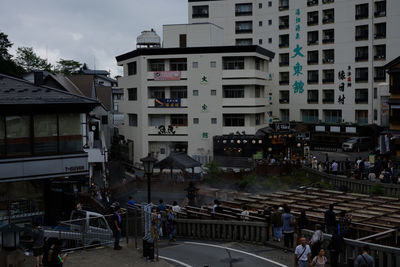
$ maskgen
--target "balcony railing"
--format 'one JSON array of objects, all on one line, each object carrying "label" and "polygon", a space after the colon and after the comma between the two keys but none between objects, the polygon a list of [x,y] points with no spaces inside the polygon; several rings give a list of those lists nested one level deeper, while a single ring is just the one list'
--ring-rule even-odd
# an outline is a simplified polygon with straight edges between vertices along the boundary
[{"label": "balcony railing", "polygon": [[318,44],[318,40],[308,40],[308,45],[317,45]]},{"label": "balcony railing", "polygon": [[356,97],[355,99],[355,103],[358,104],[368,104],[368,98],[366,97]]},{"label": "balcony railing", "polygon": [[209,16],[209,14],[205,12],[203,13],[194,13],[192,14],[192,18],[208,18]]},{"label": "balcony railing", "polygon": [[309,20],[308,18],[307,24],[308,26],[317,25],[318,25],[318,18],[310,18]]},{"label": "balcony railing", "polygon": [[307,0],[307,6],[309,6],[318,5],[318,0]]},{"label": "balcony railing", "polygon": [[289,80],[288,79],[286,80],[280,80],[279,83],[281,85],[285,85],[289,84]]},{"label": "balcony railing", "polygon": [[334,98],[325,98],[321,101],[325,104],[330,104],[334,103]]},{"label": "balcony railing", "polygon": [[244,29],[236,28],[235,33],[236,31],[236,34],[252,33],[253,31],[250,27],[250,29],[248,28]]},{"label": "balcony railing", "polygon": [[289,98],[281,98],[280,100],[279,98],[279,103],[282,104],[288,104],[289,102]]},{"label": "balcony railing", "polygon": [[310,59],[306,62],[309,64],[318,64],[318,59]]},{"label": "balcony railing", "polygon": [[307,101],[307,103],[311,104],[315,104],[318,103],[318,98],[308,98]]},{"label": "balcony railing", "polygon": [[285,66],[289,66],[289,61],[282,61],[279,63],[279,66],[282,66],[280,67]]},{"label": "balcony railing", "polygon": [[323,43],[326,44],[330,43],[334,43],[334,38],[332,37],[326,37],[323,39]]},{"label": "balcony railing", "polygon": [[368,117],[361,117],[357,118],[357,123],[360,124],[368,124]]},{"label": "balcony railing", "polygon": [[334,63],[334,58],[324,58],[323,61],[324,64],[330,64]]},{"label": "balcony railing", "polygon": [[318,83],[318,79],[312,78],[313,79],[309,79],[307,80],[308,84],[313,84]]},{"label": "balcony railing", "polygon": [[284,48],[289,47],[289,43],[280,43],[279,46],[280,48]]},{"label": "balcony railing", "polygon": [[386,55],[385,54],[381,54],[379,55],[375,55],[374,58],[376,60],[382,60],[386,59]]},{"label": "balcony railing", "polygon": [[355,18],[357,19],[355,20],[363,19],[367,19],[368,17],[368,13],[366,12],[362,12],[358,14],[356,14]]},{"label": "balcony railing", "polygon": [[368,76],[364,76],[360,77],[356,77],[355,80],[357,82],[368,82]]},{"label": "balcony railing", "polygon": [[355,61],[364,61],[368,60],[368,54],[364,55],[359,55],[355,57]]},{"label": "balcony railing", "polygon": [[322,21],[324,23],[322,24],[334,23],[334,17],[324,17]]},{"label": "balcony railing", "polygon": [[289,28],[289,24],[287,23],[280,23],[279,28],[280,29],[288,29]]},{"label": "balcony railing", "polygon": [[283,4],[279,5],[279,11],[288,10],[289,8],[289,4],[287,3],[281,3]]},{"label": "balcony railing", "polygon": [[331,78],[324,78],[322,82],[325,84],[326,83],[334,83],[334,78],[333,77]]},{"label": "balcony railing", "polygon": [[236,16],[250,16],[252,15],[252,11],[244,11],[236,10],[235,15]]},{"label": "balcony railing", "polygon": [[376,18],[381,17],[385,17],[386,15],[386,11],[376,11],[374,14],[374,15]]},{"label": "balcony railing", "polygon": [[375,39],[379,39],[386,38],[386,33],[384,32],[379,32],[381,33],[376,33],[374,36]]}]

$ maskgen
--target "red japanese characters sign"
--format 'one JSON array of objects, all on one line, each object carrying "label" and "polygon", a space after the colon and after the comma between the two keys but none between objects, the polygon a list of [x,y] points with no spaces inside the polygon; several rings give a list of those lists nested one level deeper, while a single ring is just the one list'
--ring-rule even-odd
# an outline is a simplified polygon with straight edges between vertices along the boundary
[{"label": "red japanese characters sign", "polygon": [[177,80],[180,80],[181,76],[181,72],[179,71],[157,71],[159,72],[154,72],[154,80],[159,81]]}]

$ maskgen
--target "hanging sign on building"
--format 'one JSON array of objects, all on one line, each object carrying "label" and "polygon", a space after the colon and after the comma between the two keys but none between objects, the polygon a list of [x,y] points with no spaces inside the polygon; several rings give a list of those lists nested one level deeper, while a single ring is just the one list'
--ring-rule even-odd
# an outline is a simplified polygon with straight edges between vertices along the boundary
[{"label": "hanging sign on building", "polygon": [[175,98],[171,98],[173,99],[155,99],[155,107],[162,108],[177,108],[181,107],[181,99]]},{"label": "hanging sign on building", "polygon": [[[297,43],[295,48],[293,50],[293,54],[290,58],[295,59],[295,62],[293,66],[293,74],[296,78],[293,84],[292,85],[293,90],[295,94],[297,93],[301,94],[304,92],[304,88],[303,75],[304,77],[303,71],[303,67],[300,61],[300,58],[304,58],[304,55],[302,49],[304,48],[298,44],[300,43]],[[296,9],[295,16],[296,14],[295,21],[295,29],[296,33],[295,38],[297,42],[301,39],[301,27],[300,23],[301,21],[300,14],[300,9]]]},{"label": "hanging sign on building", "polygon": [[181,72],[179,71],[156,71],[158,72],[154,72],[154,80],[157,81],[163,81],[180,80],[181,78]]}]

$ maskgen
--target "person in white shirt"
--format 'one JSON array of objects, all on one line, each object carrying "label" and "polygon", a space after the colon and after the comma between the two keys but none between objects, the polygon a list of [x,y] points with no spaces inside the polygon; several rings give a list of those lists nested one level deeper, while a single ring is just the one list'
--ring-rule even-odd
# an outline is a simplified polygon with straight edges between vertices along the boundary
[{"label": "person in white shirt", "polygon": [[335,161],[334,160],[331,166],[332,172],[334,175],[337,175],[338,171],[338,163]]},{"label": "person in white shirt", "polygon": [[294,261],[295,259],[295,267],[308,267],[310,262],[311,262],[311,251],[310,247],[307,243],[306,238],[302,237],[300,240],[300,245],[297,246],[295,250]]},{"label": "person in white shirt", "polygon": [[178,212],[179,213],[181,211],[181,207],[178,205],[176,201],[174,201],[173,204],[172,208],[173,212]]},{"label": "person in white shirt", "polygon": [[376,175],[374,171],[372,171],[368,174],[368,178],[371,182],[375,182],[376,180]]},{"label": "person in white shirt", "polygon": [[249,220],[249,210],[248,212],[247,207],[245,204],[242,208],[243,211],[241,213],[241,219],[245,221]]}]

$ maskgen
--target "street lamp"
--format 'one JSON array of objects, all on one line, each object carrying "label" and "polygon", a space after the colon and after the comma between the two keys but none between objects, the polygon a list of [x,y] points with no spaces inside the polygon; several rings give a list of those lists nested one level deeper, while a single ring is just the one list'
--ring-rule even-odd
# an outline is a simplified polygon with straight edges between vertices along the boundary
[{"label": "street lamp", "polygon": [[153,158],[150,153],[149,153],[147,157],[140,159],[142,162],[144,167],[144,171],[147,176],[147,182],[148,198],[148,202],[150,205],[151,201],[151,174],[152,176],[154,166],[157,161],[157,159]]}]

